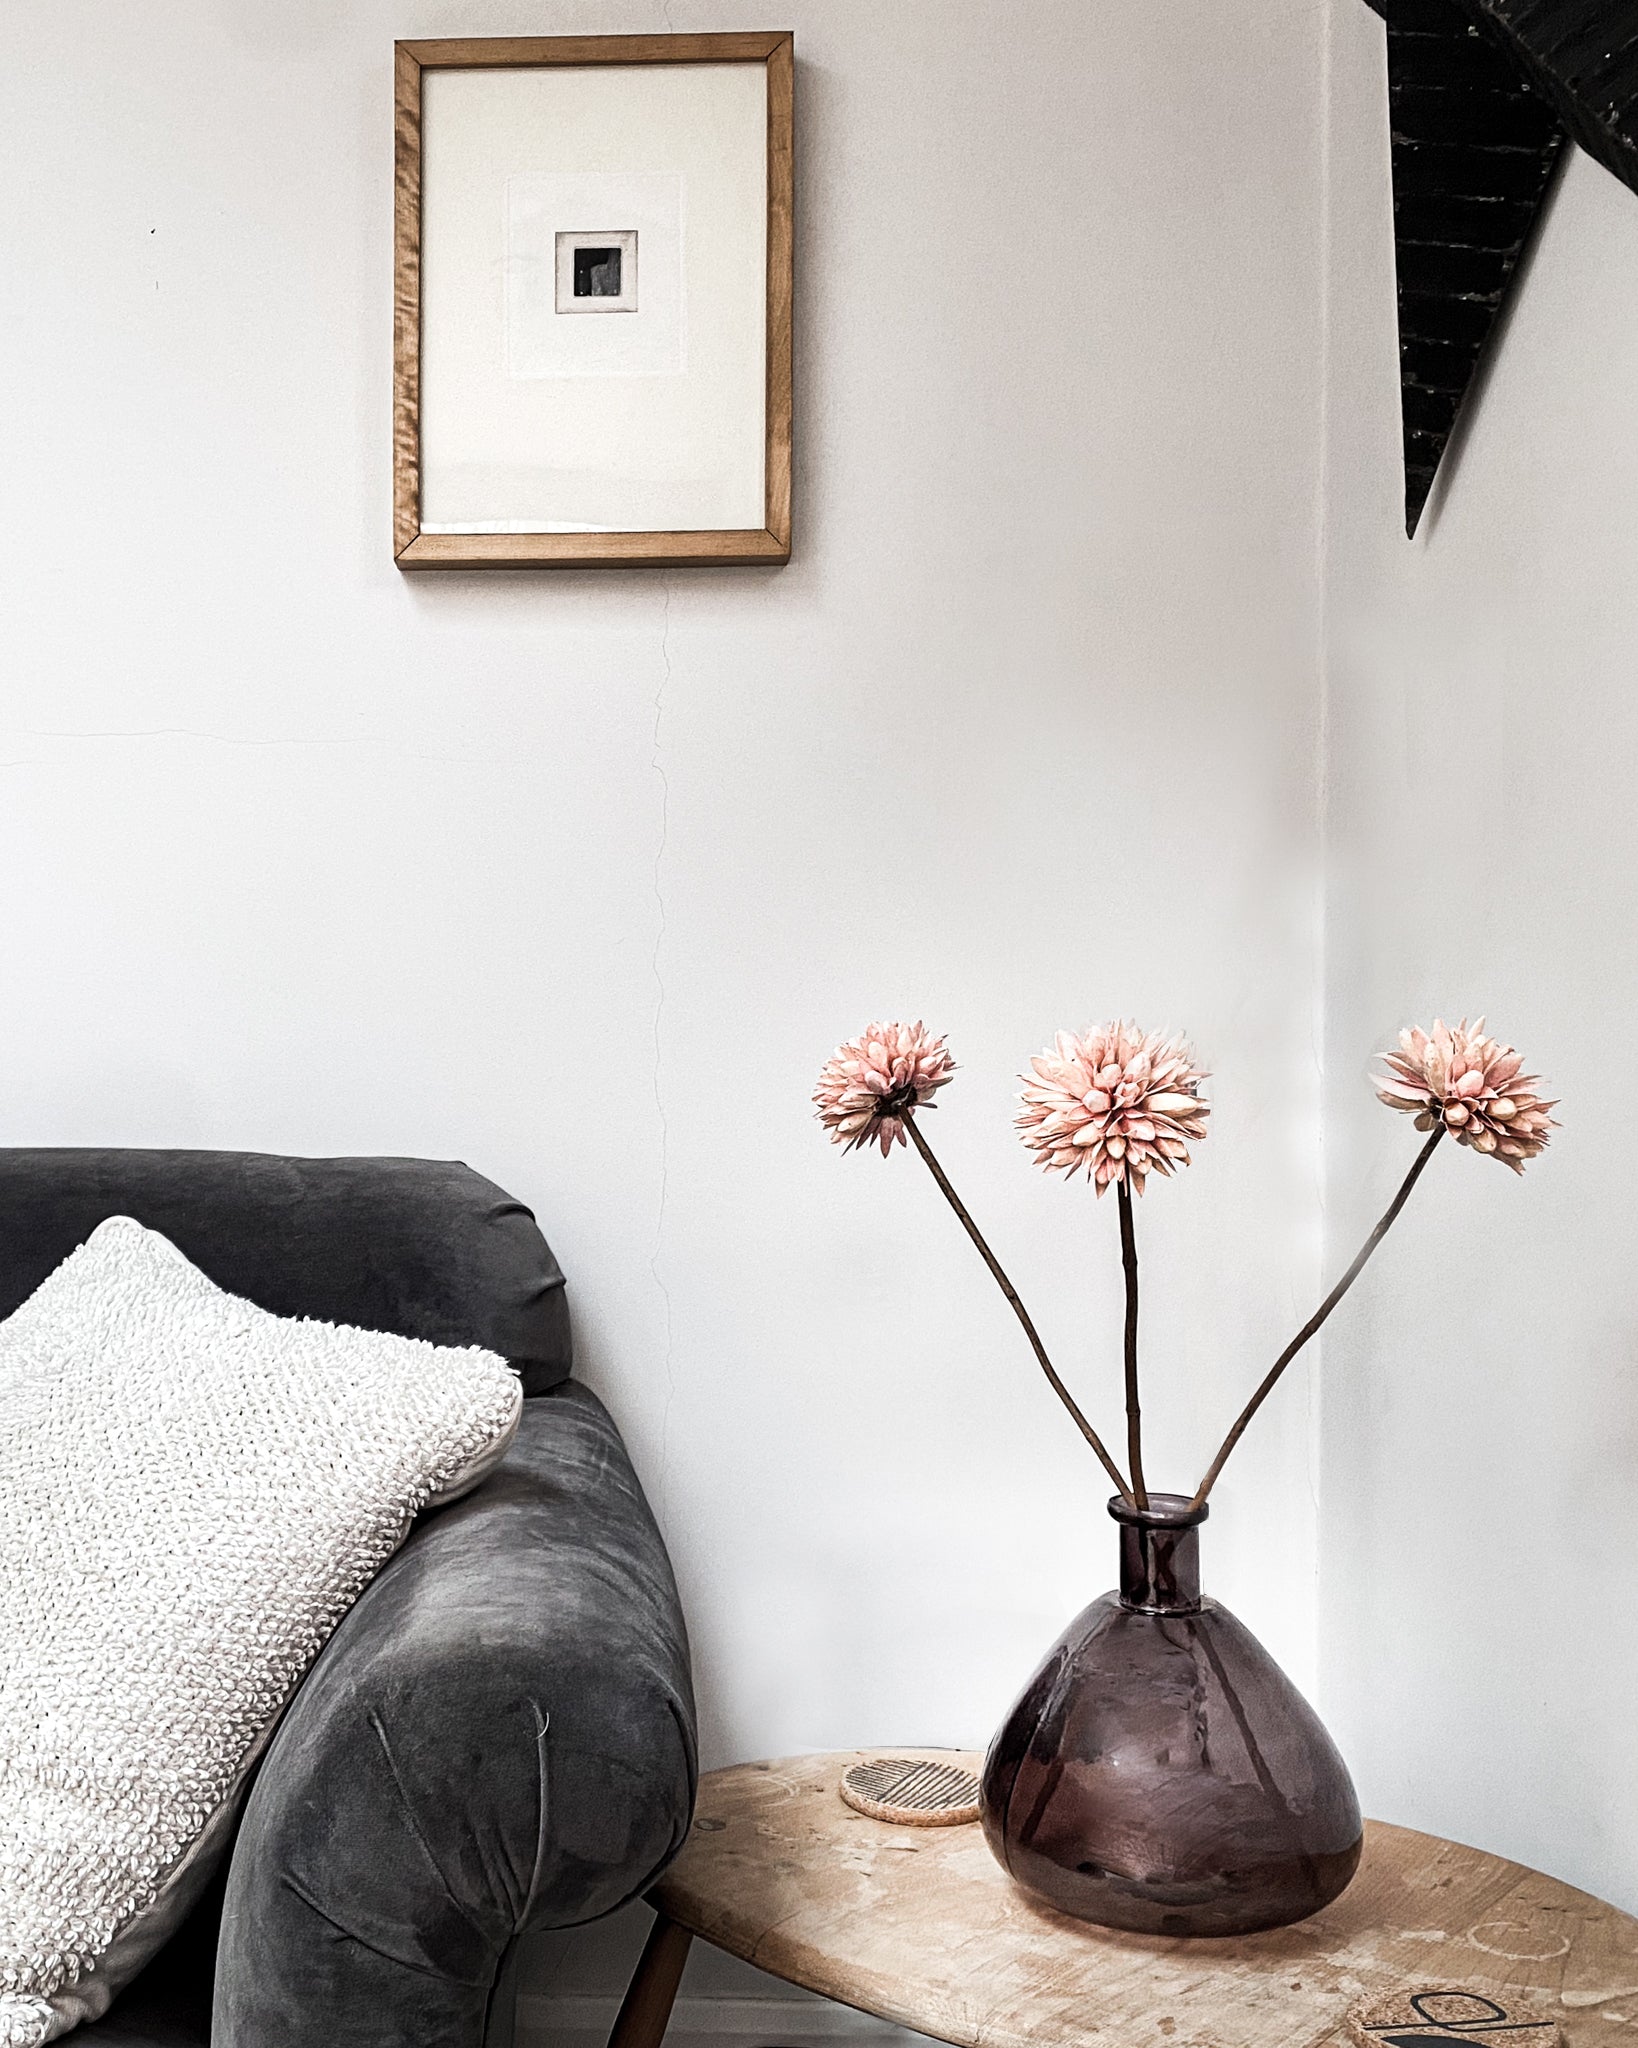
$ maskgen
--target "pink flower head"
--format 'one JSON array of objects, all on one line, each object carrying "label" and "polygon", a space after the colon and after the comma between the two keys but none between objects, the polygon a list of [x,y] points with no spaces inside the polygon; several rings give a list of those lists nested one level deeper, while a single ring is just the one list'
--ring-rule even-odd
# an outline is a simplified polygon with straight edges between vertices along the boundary
[{"label": "pink flower head", "polygon": [[919,1107],[936,1107],[933,1096],[957,1071],[943,1037],[931,1038],[920,1021],[913,1025],[876,1022],[868,1026],[858,1039],[841,1044],[823,1066],[813,1097],[818,1115],[834,1141],[849,1150],[877,1141],[885,1158],[894,1143],[905,1144],[904,1114]]},{"label": "pink flower head", "polygon": [[1197,1092],[1206,1076],[1182,1035],[1141,1034],[1136,1027],[1113,1021],[1083,1035],[1058,1032],[1054,1048],[1031,1059],[1035,1079],[1026,1078],[1016,1127],[1045,1170],[1086,1171],[1100,1197],[1108,1186],[1125,1180],[1141,1195],[1149,1171],[1169,1176],[1175,1166],[1188,1164],[1188,1142],[1203,1139],[1209,1106]]},{"label": "pink flower head", "polygon": [[1539,1097],[1540,1077],[1521,1073],[1522,1058],[1514,1049],[1486,1036],[1482,1017],[1470,1028],[1465,1019],[1453,1029],[1436,1019],[1431,1034],[1414,1027],[1401,1032],[1398,1051],[1379,1054],[1390,1073],[1373,1077],[1380,1101],[1414,1116],[1417,1130],[1430,1131],[1440,1124],[1461,1143],[1496,1158],[1517,1172],[1545,1148],[1556,1122],[1548,1113],[1557,1101]]}]

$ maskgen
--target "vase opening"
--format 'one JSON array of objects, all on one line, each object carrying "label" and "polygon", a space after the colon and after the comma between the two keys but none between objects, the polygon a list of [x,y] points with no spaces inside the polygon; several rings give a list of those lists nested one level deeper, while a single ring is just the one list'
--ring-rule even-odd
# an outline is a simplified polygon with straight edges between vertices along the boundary
[{"label": "vase opening", "polygon": [[1147,1507],[1142,1510],[1118,1495],[1109,1500],[1108,1513],[1120,1526],[1119,1601],[1127,1611],[1153,1615],[1198,1613],[1202,1605],[1198,1529],[1209,1514],[1209,1504],[1193,1507],[1187,1496],[1150,1492]]}]

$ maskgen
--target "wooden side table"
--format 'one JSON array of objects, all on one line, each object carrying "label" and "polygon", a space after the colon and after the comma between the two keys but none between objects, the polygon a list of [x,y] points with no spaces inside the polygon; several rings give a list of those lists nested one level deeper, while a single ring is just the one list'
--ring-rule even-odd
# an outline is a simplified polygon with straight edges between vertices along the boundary
[{"label": "wooden side table", "polygon": [[964,2048],[1024,2048],[1101,2040],[1114,2048],[1311,2048],[1346,2040],[1345,2013],[1357,1999],[1428,1982],[1470,1986],[1491,1996],[1521,1992],[1559,2018],[1571,2048],[1638,2047],[1638,1920],[1560,1882],[1490,1854],[1396,1827],[1369,1822],[1362,1868],[1347,1892],[1319,1915],[1288,1929],[1235,1939],[1165,1939],[1099,1930],[1031,1904],[996,1865],[976,1825],[924,1829],[880,1824],[845,1805],[836,1786],[860,1751],[737,1766],[704,1778],[691,1839],[650,1898],[659,1916],[611,2038],[611,2048],[658,2048],[694,1935],[798,1986]]}]

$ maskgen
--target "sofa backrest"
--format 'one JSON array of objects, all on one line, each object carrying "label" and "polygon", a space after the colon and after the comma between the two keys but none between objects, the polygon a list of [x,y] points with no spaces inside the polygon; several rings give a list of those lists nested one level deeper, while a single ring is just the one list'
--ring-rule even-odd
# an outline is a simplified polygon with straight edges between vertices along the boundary
[{"label": "sofa backrest", "polygon": [[529,1394],[542,1392],[570,1375],[572,1354],[563,1276],[529,1209],[461,1162],[392,1158],[318,1159],[207,1151],[0,1148],[0,1316],[8,1316],[105,1217],[123,1213],[164,1234],[217,1284],[275,1313],[341,1322],[449,1343],[482,1345],[512,1360]]}]

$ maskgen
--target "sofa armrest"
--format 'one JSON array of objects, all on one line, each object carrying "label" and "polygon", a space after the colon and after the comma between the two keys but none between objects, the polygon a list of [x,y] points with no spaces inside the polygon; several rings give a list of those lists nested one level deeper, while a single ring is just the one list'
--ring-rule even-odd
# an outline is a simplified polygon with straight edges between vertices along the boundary
[{"label": "sofa armrest", "polygon": [[478,2048],[497,1971],[516,1936],[530,1928],[567,1926],[605,1913],[647,1887],[680,1845],[689,1823],[697,1769],[687,1643],[668,1558],[616,1429],[595,1396],[567,1382],[525,1402],[518,1437],[501,1470],[473,1496],[424,1522],[341,1623],[292,1703],[253,1788],[232,1860],[217,1968],[214,2048],[285,2048],[294,2040],[326,2041],[328,2048]]}]

